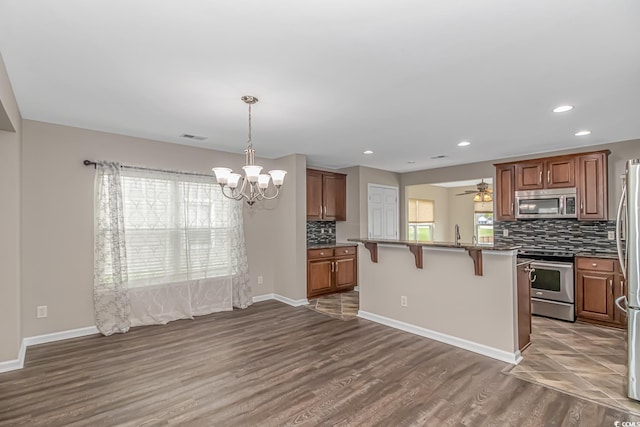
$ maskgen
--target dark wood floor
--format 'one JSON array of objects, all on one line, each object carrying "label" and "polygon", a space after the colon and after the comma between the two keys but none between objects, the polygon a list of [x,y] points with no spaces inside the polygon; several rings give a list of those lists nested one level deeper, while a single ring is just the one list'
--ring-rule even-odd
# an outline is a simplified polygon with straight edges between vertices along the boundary
[{"label": "dark wood floor", "polygon": [[628,414],[500,373],[506,364],[479,355],[363,320],[341,321],[301,307],[293,308],[274,301],[257,303],[248,309],[203,316],[194,321],[177,321],[165,326],[140,327],[122,335],[88,337],[29,347],[24,370],[0,374],[0,425],[79,425],[88,426],[141,425],[265,426],[308,425],[370,426],[451,425],[539,426],[546,425],[613,426],[615,421],[633,420]]}]

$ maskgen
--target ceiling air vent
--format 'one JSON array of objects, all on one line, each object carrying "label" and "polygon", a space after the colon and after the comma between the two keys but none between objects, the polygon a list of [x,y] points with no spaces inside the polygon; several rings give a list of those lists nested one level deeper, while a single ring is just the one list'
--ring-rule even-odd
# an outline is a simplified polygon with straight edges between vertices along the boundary
[{"label": "ceiling air vent", "polygon": [[183,134],[179,136],[182,138],[191,139],[193,140],[202,141],[203,141],[207,139],[206,137],[189,134]]},{"label": "ceiling air vent", "polygon": [[430,158],[433,159],[440,159],[448,157],[445,155],[437,155]]}]

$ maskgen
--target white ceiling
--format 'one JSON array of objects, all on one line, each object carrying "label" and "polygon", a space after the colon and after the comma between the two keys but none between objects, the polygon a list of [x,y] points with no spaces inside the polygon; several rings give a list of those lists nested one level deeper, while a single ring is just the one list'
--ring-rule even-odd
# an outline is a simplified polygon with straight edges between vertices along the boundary
[{"label": "white ceiling", "polygon": [[[402,0],[306,0],[227,0],[93,0],[0,0],[0,48],[24,118],[241,153],[246,143],[246,106],[239,97],[249,94],[261,99],[254,109],[254,143],[258,156],[277,157],[295,152],[306,154],[310,164],[334,168],[363,165],[401,172],[640,138],[640,2],[636,0]],[[570,113],[554,114],[550,110],[564,102],[576,106]],[[184,133],[209,137],[205,142],[189,141],[178,137]],[[586,128],[594,132],[588,137],[575,137],[574,132]],[[456,144],[466,139],[473,143],[463,149]],[[368,157],[362,154],[367,148],[376,152]],[[445,159],[429,159],[442,154]]]}]

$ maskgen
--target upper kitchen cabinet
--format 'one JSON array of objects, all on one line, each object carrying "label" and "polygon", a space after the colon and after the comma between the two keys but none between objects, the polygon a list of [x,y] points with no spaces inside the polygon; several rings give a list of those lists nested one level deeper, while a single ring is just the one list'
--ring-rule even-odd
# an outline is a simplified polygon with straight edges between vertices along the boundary
[{"label": "upper kitchen cabinet", "polygon": [[499,221],[504,221],[515,220],[515,203],[514,196],[515,166],[511,164],[509,165],[500,165],[496,166],[496,181],[494,198],[495,202],[495,219]]},{"label": "upper kitchen cabinet", "polygon": [[307,169],[307,220],[346,221],[346,175],[342,174],[311,169]]},{"label": "upper kitchen cabinet", "polygon": [[561,157],[520,162],[515,164],[516,181],[515,190],[519,191],[526,190],[535,190],[549,188],[566,188],[575,187],[575,159],[572,155],[567,157]]},{"label": "upper kitchen cabinet", "polygon": [[589,220],[608,220],[607,161],[608,150],[603,152],[589,153],[578,157],[578,196],[579,202],[578,219]]},{"label": "upper kitchen cabinet", "polygon": [[[560,188],[576,188],[576,216],[578,220],[608,220],[607,185],[607,160],[608,150],[528,160],[517,162],[496,164],[496,183],[494,196],[496,212],[496,220],[503,221],[516,220],[516,213],[514,207],[515,193],[519,191],[536,191]],[[544,197],[546,193],[541,191],[537,196]]]}]

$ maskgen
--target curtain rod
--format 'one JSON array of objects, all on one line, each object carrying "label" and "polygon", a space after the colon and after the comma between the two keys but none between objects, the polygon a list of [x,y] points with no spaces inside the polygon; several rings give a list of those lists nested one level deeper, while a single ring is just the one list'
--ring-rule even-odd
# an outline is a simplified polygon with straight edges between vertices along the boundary
[{"label": "curtain rod", "polygon": [[[169,173],[186,175],[206,177],[215,179],[215,175],[211,175],[198,173],[174,171],[170,170],[158,169],[142,167],[137,166],[121,165],[121,168],[149,171]],[[86,166],[92,166],[97,167],[97,162],[89,160],[84,160],[83,163]]]}]

